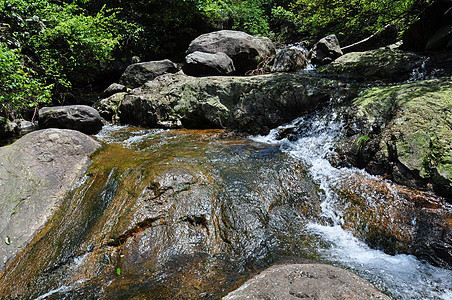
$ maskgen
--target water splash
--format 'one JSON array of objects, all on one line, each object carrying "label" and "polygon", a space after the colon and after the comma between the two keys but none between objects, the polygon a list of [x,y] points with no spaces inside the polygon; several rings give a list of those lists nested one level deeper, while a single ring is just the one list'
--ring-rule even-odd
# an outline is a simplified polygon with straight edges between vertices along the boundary
[{"label": "water splash", "polygon": [[[337,193],[340,184],[356,177],[360,178],[365,177],[373,181],[377,178],[368,174],[364,171],[353,168],[337,168],[331,165],[328,159],[334,154],[334,145],[342,133],[343,123],[334,110],[328,108],[322,112],[312,116],[306,116],[273,130],[266,136],[251,137],[255,141],[263,143],[280,145],[281,151],[285,152],[301,161],[305,166],[313,180],[319,187],[319,195],[322,199],[322,215],[324,219],[322,223],[309,223],[306,228],[315,235],[319,236],[328,243],[330,247],[321,251],[326,259],[351,269],[374,284],[383,291],[398,299],[452,299],[452,271],[434,267],[427,263],[421,262],[413,256],[407,255],[388,255],[381,251],[372,249],[342,228],[343,222],[343,213],[340,208],[342,200]],[[297,141],[290,141],[286,138],[278,140],[280,132],[289,129],[297,133],[298,137]],[[364,191],[360,192],[370,200],[379,197],[374,191]],[[388,186],[388,190],[393,189],[393,184],[378,178],[383,184]]]}]

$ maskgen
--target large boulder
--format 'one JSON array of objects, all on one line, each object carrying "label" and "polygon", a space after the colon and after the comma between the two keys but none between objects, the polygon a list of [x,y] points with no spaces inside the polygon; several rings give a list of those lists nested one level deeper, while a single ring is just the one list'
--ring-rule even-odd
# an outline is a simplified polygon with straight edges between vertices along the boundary
[{"label": "large boulder", "polygon": [[72,129],[80,131],[87,134],[94,134],[100,131],[103,125],[102,119],[98,111],[90,106],[82,105],[70,105],[68,106],[64,106],[44,107],[39,110],[39,126],[42,128],[53,128]]},{"label": "large boulder", "polygon": [[352,154],[354,163],[366,168],[371,173],[385,175],[397,182],[410,186],[436,190],[437,193],[452,198],[452,126],[450,122],[452,118],[452,78],[446,77],[441,79],[424,81],[394,86],[387,86],[371,88],[354,100],[350,110],[349,124],[350,134],[353,138],[345,144],[355,147],[347,151]]},{"label": "large boulder", "polygon": [[357,300],[378,299],[383,299],[387,300],[392,299],[377,289],[368,281],[348,271],[328,265],[320,264],[294,264],[290,265],[280,265],[272,266],[255,277],[245,282],[241,287],[222,298],[223,300],[246,299],[319,299],[332,300],[353,299]]},{"label": "large boulder", "polygon": [[196,51],[191,53],[185,57],[185,61],[183,66],[183,70],[185,74],[194,76],[225,75],[230,75],[234,73],[235,69],[234,64],[231,58],[222,52],[214,53],[208,53]]},{"label": "large boulder", "polygon": [[317,72],[323,75],[360,81],[370,81],[401,82],[407,80],[414,76],[413,71],[420,69],[426,58],[416,54],[388,48],[382,48],[363,52],[353,52],[345,54],[330,64],[318,68]]},{"label": "large boulder", "polygon": [[125,70],[120,79],[119,83],[127,87],[131,88],[135,88],[140,86],[146,82],[152,80],[156,77],[163,74],[168,73],[177,73],[178,69],[175,63],[167,59],[164,60],[136,63],[129,66]]},{"label": "large boulder", "polygon": [[290,121],[304,113],[312,111],[325,104],[345,87],[342,83],[331,80],[316,79],[300,74],[286,74],[280,73],[276,74],[248,77],[193,77],[182,75],[164,75],[125,95],[120,107],[120,114],[121,122],[128,124],[141,125],[149,127],[159,127],[163,124],[175,124],[180,122],[182,126],[189,128],[227,128],[253,134],[266,133],[271,129],[277,126]]},{"label": "large boulder", "polygon": [[296,47],[290,47],[284,48],[279,50],[276,55],[274,61],[271,71],[274,72],[288,72],[301,71],[306,67],[307,63],[306,53],[300,49]]},{"label": "large boulder", "polygon": [[99,144],[91,138],[77,131],[56,129],[47,129],[33,132],[26,135],[11,145],[0,148],[0,208],[0,236],[2,240],[0,244],[0,269],[24,247],[28,244],[38,229],[42,227],[53,214],[56,208],[63,200],[70,187],[78,177],[81,170],[89,163],[89,155],[98,148]]},{"label": "large boulder", "polygon": [[435,0],[421,14],[418,21],[413,24],[403,35],[403,48],[412,51],[437,51],[452,50],[452,1],[448,0]]},{"label": "large boulder", "polygon": [[309,54],[309,59],[310,57],[312,63],[316,65],[324,65],[330,63],[343,54],[337,37],[333,34],[323,38],[316,43],[311,50]]},{"label": "large boulder", "polygon": [[257,68],[258,63],[275,54],[276,50],[272,42],[267,38],[259,37],[255,37],[243,32],[230,30],[222,30],[201,35],[191,42],[187,51],[187,55],[196,51],[211,53],[215,53],[222,52],[229,56],[233,61],[236,70],[240,75]]}]

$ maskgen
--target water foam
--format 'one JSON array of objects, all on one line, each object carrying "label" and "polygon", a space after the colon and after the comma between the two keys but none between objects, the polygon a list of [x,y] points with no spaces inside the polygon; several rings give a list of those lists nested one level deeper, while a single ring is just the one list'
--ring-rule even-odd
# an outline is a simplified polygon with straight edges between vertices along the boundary
[{"label": "water foam", "polygon": [[[327,111],[313,116],[300,118],[289,124],[273,130],[266,136],[252,137],[253,141],[270,144],[279,144],[281,150],[298,159],[304,164],[313,180],[319,187],[319,194],[323,201],[321,205],[323,217],[327,219],[328,226],[314,223],[308,224],[307,229],[312,233],[319,236],[329,244],[329,248],[320,250],[324,257],[332,262],[336,262],[347,268],[351,269],[397,299],[452,299],[452,271],[434,267],[427,263],[422,262],[410,255],[388,255],[381,251],[370,248],[340,226],[343,222],[342,213],[337,207],[340,200],[335,190],[339,183],[346,178],[353,178],[355,174],[376,178],[362,170],[343,168],[334,168],[327,159],[334,153],[334,143],[341,134],[343,125],[336,113]],[[302,129],[298,141],[291,142],[287,139],[277,140],[278,132],[282,129],[295,126]],[[366,196],[371,197],[376,196],[369,192]]]}]

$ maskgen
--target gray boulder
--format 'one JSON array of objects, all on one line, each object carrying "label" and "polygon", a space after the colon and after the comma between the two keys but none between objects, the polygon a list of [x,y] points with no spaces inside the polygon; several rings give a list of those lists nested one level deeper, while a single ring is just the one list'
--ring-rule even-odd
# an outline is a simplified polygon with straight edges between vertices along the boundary
[{"label": "gray boulder", "polygon": [[416,54],[402,51],[397,49],[383,48],[362,52],[353,52],[345,54],[330,64],[318,68],[317,72],[325,76],[329,76],[337,78],[343,78],[361,81],[367,81],[400,82],[407,80],[414,76],[417,76],[416,71],[423,72],[422,68],[427,58]]},{"label": "gray boulder", "polygon": [[221,75],[230,75],[235,72],[235,68],[232,59],[223,52],[213,53],[208,53],[196,51],[186,56],[185,61],[183,66],[183,70],[185,74],[195,76],[199,76],[203,75],[205,76],[214,75],[212,76]]},{"label": "gray boulder", "polygon": [[72,105],[68,106],[43,107],[39,111],[39,126],[42,128],[52,128],[73,129],[89,134],[94,134],[101,130],[103,125],[101,116],[97,110],[91,107],[84,105]]},{"label": "gray boulder", "polygon": [[328,265],[318,264],[294,264],[292,265],[279,265],[271,267],[244,283],[241,287],[225,296],[223,300],[244,299],[322,299],[328,300],[341,299],[385,299],[389,300],[390,298],[378,290],[368,281],[348,271]]},{"label": "gray boulder", "polygon": [[333,34],[323,38],[314,45],[309,54],[312,63],[318,65],[324,65],[330,63],[334,60],[339,57],[343,54],[337,37]]},{"label": "gray boulder", "polygon": [[306,53],[303,51],[295,47],[287,47],[289,48],[284,48],[278,51],[275,57],[274,63],[272,68],[272,72],[286,72],[301,71],[306,67],[307,63]]},{"label": "gray boulder", "polygon": [[24,247],[28,244],[38,229],[42,227],[53,214],[55,209],[61,202],[71,186],[78,177],[81,170],[89,163],[89,155],[99,147],[98,143],[88,136],[73,130],[47,129],[33,132],[26,135],[11,145],[0,148],[0,208],[0,263],[0,269]]},{"label": "gray boulder", "polygon": [[105,89],[102,94],[102,97],[106,98],[114,94],[127,91],[127,87],[121,84],[115,83],[113,83]]},{"label": "gray boulder", "polygon": [[178,69],[175,63],[167,59],[163,60],[137,63],[128,66],[122,75],[119,83],[131,88],[135,88],[138,87],[160,75],[167,73],[177,73]]},{"label": "gray boulder", "polygon": [[240,74],[244,74],[248,71],[256,69],[259,62],[264,60],[270,56],[274,55],[276,51],[275,47],[271,41],[267,38],[259,37],[255,37],[243,32],[230,30],[222,30],[201,35],[191,42],[187,51],[187,55],[196,51],[211,53],[223,52],[233,60],[236,71]]}]

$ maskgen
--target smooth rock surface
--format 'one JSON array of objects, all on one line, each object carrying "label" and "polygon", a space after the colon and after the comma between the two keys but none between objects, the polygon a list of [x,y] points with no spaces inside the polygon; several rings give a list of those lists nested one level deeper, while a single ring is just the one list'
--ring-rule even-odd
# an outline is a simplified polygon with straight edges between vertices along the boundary
[{"label": "smooth rock surface", "polygon": [[348,271],[328,265],[318,264],[294,264],[290,265],[280,265],[272,266],[255,277],[244,283],[241,287],[222,298],[223,300],[256,299],[264,300],[267,299],[317,299],[327,300],[360,299],[364,300],[371,299],[382,299],[389,300],[390,298],[378,290],[368,281]]},{"label": "smooth rock surface", "polygon": [[222,30],[219,31],[203,34],[191,42],[188,48],[187,55],[196,51],[211,53],[215,53],[222,52],[229,56],[233,61],[236,70],[239,74],[243,74],[256,68],[259,62],[276,53],[275,45],[267,38],[255,37],[243,32],[230,30]]},{"label": "smooth rock surface", "polygon": [[66,106],[43,107],[39,111],[39,126],[42,128],[50,128],[71,129],[80,131],[87,134],[94,134],[100,131],[103,125],[102,119],[98,111],[90,106],[82,105],[70,105]]},{"label": "smooth rock surface", "polygon": [[211,76],[230,75],[235,72],[235,68],[232,59],[222,52],[214,53],[215,54],[196,51],[186,56],[183,68],[182,68],[185,74],[193,76],[206,76],[213,75]]},{"label": "smooth rock surface", "polygon": [[[100,145],[91,138],[77,131],[61,129],[47,129],[33,132],[26,135],[11,145],[0,148],[0,214],[0,270],[4,267],[5,263],[27,245],[36,232],[40,228],[47,222],[63,199],[74,180],[80,176],[80,171],[88,165],[89,157]],[[5,243],[7,238],[10,243]]]},{"label": "smooth rock surface", "polygon": [[136,63],[128,66],[122,75],[120,79],[119,83],[127,87],[131,88],[135,88],[140,86],[146,82],[152,80],[156,77],[163,74],[168,73],[176,73],[178,70],[177,66],[171,60],[165,59],[166,60],[155,61]]}]

